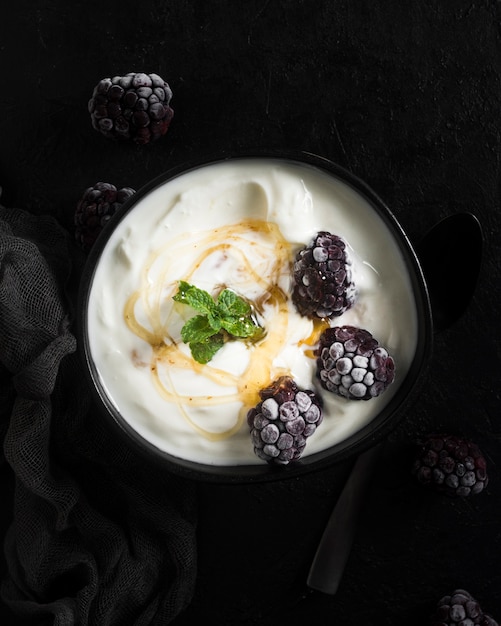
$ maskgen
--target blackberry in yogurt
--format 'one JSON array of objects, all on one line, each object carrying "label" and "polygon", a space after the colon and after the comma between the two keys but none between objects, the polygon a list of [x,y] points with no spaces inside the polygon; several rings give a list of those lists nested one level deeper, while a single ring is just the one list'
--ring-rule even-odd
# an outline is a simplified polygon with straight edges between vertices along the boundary
[{"label": "blackberry in yogurt", "polygon": [[393,357],[387,351],[369,331],[351,326],[331,327],[322,333],[317,352],[317,376],[325,389],[331,392],[353,400],[368,400],[382,394],[395,379],[395,365]]},{"label": "blackberry in yogurt", "polygon": [[341,238],[328,232],[319,232],[310,244],[298,251],[293,268],[294,285],[292,293],[292,299],[296,307],[301,314],[309,317],[328,318],[338,317],[351,307],[355,301],[356,289],[352,280],[351,261],[347,251],[345,241]]},{"label": "blackberry in yogurt", "polygon": [[323,421],[321,400],[312,390],[301,390],[290,377],[284,376],[259,392],[260,402],[248,412],[247,418],[256,455],[267,462],[285,465],[300,458],[306,446],[307,439],[313,435]]}]

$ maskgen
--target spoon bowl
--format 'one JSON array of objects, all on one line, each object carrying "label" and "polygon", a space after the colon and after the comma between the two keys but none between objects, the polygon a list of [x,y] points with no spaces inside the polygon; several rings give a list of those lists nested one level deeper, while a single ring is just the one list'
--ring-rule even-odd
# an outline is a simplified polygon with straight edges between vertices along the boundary
[{"label": "spoon bowl", "polygon": [[451,215],[443,219],[431,228],[422,238],[416,246],[417,253],[425,276],[431,302],[435,332],[440,332],[453,325],[464,313],[469,305],[475,289],[481,266],[483,239],[482,229],[478,220],[473,214],[465,212]]}]

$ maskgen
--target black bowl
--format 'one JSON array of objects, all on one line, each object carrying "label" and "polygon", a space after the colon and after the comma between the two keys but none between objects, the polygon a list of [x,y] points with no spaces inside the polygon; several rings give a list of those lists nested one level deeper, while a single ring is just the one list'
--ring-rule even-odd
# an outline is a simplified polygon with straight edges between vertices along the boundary
[{"label": "black bowl", "polygon": [[[338,165],[324,158],[308,153],[294,153],[266,151],[254,151],[243,154],[226,154],[208,158],[172,169],[148,183],[126,202],[120,211],[105,228],[90,252],[81,281],[78,310],[79,314],[78,334],[86,372],[96,401],[106,419],[110,420],[117,436],[125,437],[126,441],[149,459],[159,463],[161,467],[195,480],[214,481],[233,483],[278,480],[290,478],[327,467],[335,463],[348,460],[385,439],[399,421],[403,419],[418,390],[431,356],[433,340],[432,312],[425,278],[418,258],[412,245],[395,216],[374,191],[358,178]],[[247,465],[209,465],[186,460],[161,450],[141,436],[119,413],[102,385],[90,352],[88,328],[88,306],[90,290],[97,265],[114,228],[134,207],[140,199],[153,190],[180,175],[205,166],[232,159],[250,159],[255,158],[276,159],[311,166],[343,182],[364,198],[372,207],[392,234],[404,260],[413,291],[417,313],[417,345],[414,357],[407,373],[395,394],[382,410],[365,426],[344,440],[323,451],[310,454],[293,463],[283,466],[275,466],[264,463]]]}]

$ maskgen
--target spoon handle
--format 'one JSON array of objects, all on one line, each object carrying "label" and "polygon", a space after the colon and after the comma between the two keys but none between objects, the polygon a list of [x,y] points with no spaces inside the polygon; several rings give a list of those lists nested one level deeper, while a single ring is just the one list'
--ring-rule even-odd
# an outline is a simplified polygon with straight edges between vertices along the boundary
[{"label": "spoon handle", "polygon": [[340,496],[331,514],[319,544],[307,578],[307,585],[312,589],[328,594],[334,595],[338,589],[353,542],[358,518],[372,474],[372,468],[381,450],[383,444],[378,444],[361,454],[356,461]]}]

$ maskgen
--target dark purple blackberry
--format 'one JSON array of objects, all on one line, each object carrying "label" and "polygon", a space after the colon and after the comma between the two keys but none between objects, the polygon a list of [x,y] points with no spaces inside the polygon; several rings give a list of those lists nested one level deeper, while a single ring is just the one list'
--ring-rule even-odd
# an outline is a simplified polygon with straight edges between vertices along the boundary
[{"label": "dark purple blackberry", "polygon": [[453,496],[467,496],[480,493],[488,485],[488,478],[485,458],[477,445],[473,442],[467,439],[453,435],[441,434],[429,434],[417,442],[415,458],[412,467],[412,473],[422,485],[433,488],[438,491]]},{"label": "dark purple blackberry", "polygon": [[443,597],[438,601],[436,610],[431,621],[431,626],[499,626],[498,622],[489,615],[485,614],[479,604],[468,591],[461,589],[457,589],[450,594]]},{"label": "dark purple blackberry", "polygon": [[292,294],[292,300],[300,314],[307,317],[326,318],[332,318],[342,314],[354,304],[356,292],[355,286],[352,281],[351,262],[347,253],[346,245],[343,239],[328,232],[323,231],[318,233],[310,244],[297,253],[293,268],[294,284]]},{"label": "dark purple blackberry", "polygon": [[94,128],[108,138],[126,140],[130,139],[138,144],[146,144],[159,138],[167,132],[174,113],[169,104],[172,97],[172,92],[167,82],[156,74],[136,73],[132,72],[122,76],[101,79],[94,89],[88,104],[88,108]]},{"label": "dark purple blackberry", "polygon": [[305,447],[307,440],[316,430],[323,420],[321,400],[313,391],[300,389],[294,381],[289,377],[284,376],[276,380],[268,387],[261,390],[260,395],[261,401],[253,408],[248,411],[247,418],[255,453],[258,457],[271,463],[275,463],[284,465],[299,459]]},{"label": "dark purple blackberry", "polygon": [[84,252],[88,252],[107,223],[128,198],[135,193],[134,189],[127,187],[118,190],[115,186],[109,183],[99,182],[92,187],[87,188],[81,198],[77,205],[74,217],[75,233],[75,239]]},{"label": "dark purple blackberry", "polygon": [[389,355],[387,350],[366,330],[352,326],[331,327],[321,334],[317,351],[317,376],[325,389],[346,398],[356,400],[367,400],[380,395],[393,382],[395,374],[395,366],[393,358]]}]

